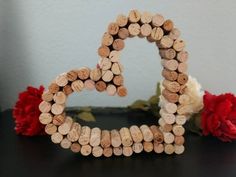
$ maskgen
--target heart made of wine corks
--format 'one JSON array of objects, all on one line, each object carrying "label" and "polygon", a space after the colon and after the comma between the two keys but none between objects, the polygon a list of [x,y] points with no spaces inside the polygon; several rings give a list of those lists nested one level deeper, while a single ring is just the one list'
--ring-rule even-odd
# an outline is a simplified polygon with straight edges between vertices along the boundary
[{"label": "heart made of wine corks", "polygon": [[[187,67],[186,61],[189,54],[184,50],[185,44],[183,40],[179,39],[180,33],[171,20],[165,20],[162,15],[158,14],[153,15],[148,12],[141,13],[136,10],[130,10],[128,17],[119,14],[115,22],[110,23],[102,38],[101,46],[98,49],[98,53],[101,58],[96,68],[92,69],[85,67],[69,71],[58,76],[56,78],[42,95],[42,101],[39,106],[40,111],[42,112],[39,118],[40,122],[45,125],[45,132],[50,135],[53,143],[60,144],[63,149],[70,149],[74,152],[81,152],[82,155],[86,156],[92,153],[96,157],[104,156],[109,157],[113,154],[117,156],[121,155],[130,156],[134,153],[139,153],[143,151],[149,152],[154,151],[157,153],[176,154],[180,154],[184,152],[184,134],[185,130],[183,126],[186,121],[186,117],[179,111],[185,99],[184,94],[188,77],[186,73]],[[80,92],[84,89],[91,90],[95,89],[99,92],[106,91],[108,95],[126,96],[127,91],[123,84],[123,78],[122,74],[123,68],[120,62],[120,52],[125,46],[124,41],[126,38],[136,36],[142,38],[146,37],[148,41],[156,44],[159,49],[163,68],[162,75],[164,79],[163,83],[164,89],[161,94],[165,101],[161,105],[159,124],[150,126],[146,125],[138,126],[134,125],[128,128],[124,127],[119,130],[115,129],[110,131],[97,128],[91,128],[87,126],[83,126],[76,122],[71,117],[66,116],[65,109],[67,97],[74,92]]]}]

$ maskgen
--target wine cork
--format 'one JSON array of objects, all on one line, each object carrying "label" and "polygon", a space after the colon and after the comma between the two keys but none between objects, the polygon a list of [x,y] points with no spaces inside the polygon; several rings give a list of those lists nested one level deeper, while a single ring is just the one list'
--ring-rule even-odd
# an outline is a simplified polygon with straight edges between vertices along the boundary
[{"label": "wine cork", "polygon": [[178,114],[181,115],[187,115],[191,112],[193,112],[193,109],[191,105],[179,105],[177,111]]},{"label": "wine cork", "polygon": [[116,19],[116,24],[118,24],[118,26],[123,27],[127,25],[128,21],[128,19],[125,15],[121,14],[122,15],[118,15]]},{"label": "wine cork", "polygon": [[94,90],[95,88],[95,82],[93,80],[89,79],[85,81],[84,84],[85,89],[90,90]]},{"label": "wine cork", "polygon": [[73,93],[73,91],[70,85],[67,85],[63,87],[63,92],[67,95],[71,95],[69,94]]},{"label": "wine cork", "polygon": [[121,139],[123,146],[131,146],[133,143],[133,141],[131,137],[129,129],[125,127],[121,128],[119,132],[121,137]]},{"label": "wine cork", "polygon": [[115,39],[112,45],[113,49],[116,49],[114,50],[119,51],[123,49],[125,45],[124,41],[121,39]]},{"label": "wine cork", "polygon": [[162,83],[165,88],[171,92],[177,93],[180,89],[180,84],[177,82],[173,81],[169,81],[165,79],[165,81],[164,79]]},{"label": "wine cork", "polygon": [[165,144],[164,147],[164,152],[169,155],[174,153],[175,149],[173,145],[171,144]]},{"label": "wine cork", "polygon": [[176,145],[183,145],[185,141],[184,137],[182,136],[175,136],[175,140],[174,141]]},{"label": "wine cork", "polygon": [[166,102],[164,106],[165,111],[168,113],[172,114],[176,113],[177,109],[178,108],[176,104],[172,103]]},{"label": "wine cork", "polygon": [[104,71],[102,75],[102,80],[106,82],[109,82],[113,79],[114,75],[112,71],[108,70],[106,71]]},{"label": "wine cork", "polygon": [[71,144],[71,140],[70,142],[67,138],[64,138],[60,143],[61,147],[64,149],[69,149],[70,148],[72,143]]},{"label": "wine cork", "polygon": [[90,69],[87,67],[83,67],[81,68],[77,71],[78,77],[79,79],[84,80],[88,79],[90,75]]},{"label": "wine cork", "polygon": [[48,102],[49,102],[53,100],[53,94],[49,91],[45,91],[42,95],[42,100]]},{"label": "wine cork", "polygon": [[55,81],[58,86],[62,87],[68,84],[67,76],[66,73],[62,73],[64,74],[59,74],[61,75],[57,76]]},{"label": "wine cork", "polygon": [[57,126],[51,123],[50,123],[46,125],[45,128],[45,132],[49,135],[51,135],[57,132]]},{"label": "wine cork", "polygon": [[118,76],[114,76],[113,81],[113,83],[117,86],[123,85],[124,81],[124,79],[122,75],[116,75]]},{"label": "wine cork", "polygon": [[77,71],[76,70],[72,70],[70,71],[66,74],[67,80],[72,82],[76,80],[77,78]]},{"label": "wine cork", "polygon": [[187,85],[185,84],[186,85],[181,85],[179,93],[181,95],[185,93],[186,91]]},{"label": "wine cork", "polygon": [[133,152],[137,153],[141,153],[143,150],[143,144],[141,142],[136,142],[138,143],[134,143],[132,146],[132,148]]},{"label": "wine cork", "polygon": [[164,142],[168,144],[170,144],[174,142],[175,137],[172,133],[168,132],[165,132],[163,133],[164,137]]},{"label": "wine cork", "polygon": [[154,152],[160,154],[158,153],[162,153],[164,150],[164,145],[157,142],[154,142]]},{"label": "wine cork", "polygon": [[123,147],[123,155],[127,157],[131,156],[133,153],[132,147],[128,146],[124,146],[126,147]]},{"label": "wine cork", "polygon": [[178,76],[178,73],[174,71],[166,70],[168,69],[163,69],[162,72],[162,76],[166,79],[170,81],[174,81],[177,80]]},{"label": "wine cork", "polygon": [[178,51],[178,52],[183,50],[185,46],[185,42],[183,41],[184,40],[179,39],[175,40],[173,44],[173,48],[177,51]]},{"label": "wine cork", "polygon": [[110,96],[114,96],[116,93],[116,86],[112,85],[114,84],[109,84],[106,89],[107,94]]},{"label": "wine cork", "polygon": [[72,152],[76,153],[80,152],[81,147],[79,143],[72,143],[70,148]]},{"label": "wine cork", "polygon": [[108,26],[108,30],[107,28],[108,33],[112,35],[116,35],[118,33],[119,29],[119,25],[116,23],[110,23]]},{"label": "wine cork", "polygon": [[65,106],[60,104],[54,103],[51,108],[51,112],[55,115],[58,115],[63,113]]},{"label": "wine cork", "polygon": [[121,144],[121,138],[119,133],[120,132],[116,130],[112,130],[111,133],[111,143],[113,147],[119,147]]},{"label": "wine cork", "polygon": [[108,148],[104,148],[103,151],[103,155],[106,157],[111,157],[113,153],[113,149],[110,147],[106,147]]},{"label": "wine cork", "polygon": [[177,154],[182,154],[183,153],[185,149],[183,145],[174,145],[174,147],[175,151],[173,151]]},{"label": "wine cork", "polygon": [[51,104],[50,103],[46,101],[42,101],[39,105],[39,108],[40,112],[45,113],[46,113],[50,112],[51,108]]},{"label": "wine cork", "polygon": [[140,34],[140,28],[141,28],[139,24],[137,23],[133,23],[129,25],[128,30],[131,37],[136,36]]},{"label": "wine cork", "polygon": [[79,123],[75,122],[72,124],[72,125],[70,130],[68,134],[67,135],[67,139],[71,141],[71,142],[75,142],[78,141],[81,131],[81,125]]},{"label": "wine cork", "polygon": [[106,58],[101,58],[99,62],[99,65],[102,70],[109,70],[111,67],[112,63],[110,59]]},{"label": "wine cork", "polygon": [[185,131],[184,127],[181,125],[174,125],[173,128],[173,132],[176,136],[180,136],[184,135]]},{"label": "wine cork", "polygon": [[118,146],[120,147],[114,147],[113,150],[113,154],[117,156],[121,156],[123,152],[121,151],[123,151],[122,147]]},{"label": "wine cork", "polygon": [[51,83],[48,88],[49,92],[53,94],[58,92],[60,89],[60,87],[55,83]]},{"label": "wine cork", "polygon": [[140,21],[142,22],[140,23],[146,24],[150,23],[152,20],[152,14],[149,12],[143,12],[141,15]]},{"label": "wine cork", "polygon": [[62,141],[63,137],[63,135],[62,135],[58,132],[55,133],[51,135],[51,140],[54,144],[58,144]]},{"label": "wine cork", "polygon": [[140,126],[140,129],[143,135],[143,137],[144,141],[149,142],[153,140],[153,136],[152,132],[148,126],[147,125],[144,125]]},{"label": "wine cork", "polygon": [[146,37],[150,35],[152,31],[152,28],[150,24],[143,24],[140,29],[140,35],[144,37]]},{"label": "wine cork", "polygon": [[178,39],[179,38],[181,33],[180,32],[177,28],[173,28],[170,32],[169,35],[170,38],[174,40]]},{"label": "wine cork", "polygon": [[124,40],[129,37],[129,32],[127,28],[120,28],[118,32],[118,36],[119,38]]},{"label": "wine cork", "polygon": [[109,47],[108,47],[104,45],[103,45],[98,48],[98,52],[99,56],[104,57],[108,57],[110,53],[110,51]]},{"label": "wine cork", "polygon": [[187,71],[187,64],[185,63],[179,63],[178,67],[178,71],[181,73],[186,73]]},{"label": "wine cork", "polygon": [[187,119],[186,116],[182,115],[177,115],[176,118],[176,124],[180,125],[184,125],[185,124]]},{"label": "wine cork", "polygon": [[81,150],[80,151],[83,156],[87,156],[91,154],[92,150],[91,146],[87,144],[88,145],[82,145]]},{"label": "wine cork", "polygon": [[162,129],[162,132],[171,132],[172,130],[172,126],[173,128],[172,124],[168,124],[166,123],[159,128]]},{"label": "wine cork", "polygon": [[154,27],[156,28],[153,28],[150,36],[152,40],[157,41],[161,39],[163,37],[164,33],[162,29],[163,28],[158,27]]},{"label": "wine cork", "polygon": [[121,68],[120,64],[116,62],[114,63],[113,64],[111,68],[111,72],[112,70],[113,74],[118,75],[120,75],[122,71]]},{"label": "wine cork", "polygon": [[65,94],[65,93],[60,91],[60,92],[55,93],[53,97],[55,103],[60,104],[64,104],[65,103],[67,98]]},{"label": "wine cork", "polygon": [[64,123],[65,118],[64,115],[56,115],[54,116],[52,121],[54,125],[58,126]]},{"label": "wine cork", "polygon": [[113,43],[113,39],[112,35],[108,34],[110,33],[105,32],[103,35],[102,40],[102,45],[109,46]]},{"label": "wine cork", "polygon": [[169,19],[167,20],[163,23],[163,29],[168,32],[171,31],[174,27],[174,23],[170,20]]},{"label": "wine cork", "polygon": [[149,152],[153,151],[153,147],[154,149],[153,144],[152,142],[146,142],[144,141],[143,143],[143,147],[144,151],[149,153]]},{"label": "wine cork", "polygon": [[152,25],[155,27],[159,27],[163,25],[164,21],[164,17],[163,16],[159,14],[155,14],[152,18]]},{"label": "wine cork", "polygon": [[175,93],[171,92],[166,89],[165,88],[162,92],[162,94],[165,98],[165,100],[166,98],[169,102],[174,103],[178,102],[179,98],[179,95]]},{"label": "wine cork", "polygon": [[159,52],[162,58],[169,59],[174,59],[176,56],[176,51],[174,49],[170,48],[168,49],[160,49]]},{"label": "wine cork", "polygon": [[101,138],[101,129],[100,129],[96,127],[94,128],[92,128],[91,131],[90,141],[90,145],[94,147],[97,146],[101,145],[100,144]]},{"label": "wine cork", "polygon": [[106,90],[106,83],[103,81],[98,81],[97,83],[96,81],[95,87],[97,91],[102,92],[105,90]]},{"label": "wine cork", "polygon": [[52,115],[49,113],[41,113],[39,117],[39,119],[40,123],[45,125],[51,123],[52,121]]},{"label": "wine cork", "polygon": [[154,142],[162,143],[164,139],[163,134],[156,125],[152,125],[151,127],[150,125],[150,130],[152,131],[153,137]]},{"label": "wine cork", "polygon": [[135,143],[139,143],[142,142],[143,138],[142,132],[141,131],[139,127],[135,125],[132,125],[130,128],[130,133],[132,138]]},{"label": "wine cork", "polygon": [[70,117],[68,115],[65,119],[64,123],[59,126],[58,128],[58,132],[63,135],[67,135],[69,132],[71,128],[73,121],[74,120]]},{"label": "wine cork", "polygon": [[135,23],[139,21],[141,18],[141,13],[137,10],[132,10],[129,12],[128,19],[131,23]]},{"label": "wine cork", "polygon": [[113,62],[119,62],[120,55],[120,51],[112,50],[109,56],[110,61]]},{"label": "wine cork", "polygon": [[93,146],[92,153],[94,157],[101,157],[103,154],[103,148],[99,146],[95,146],[94,148]]},{"label": "wine cork", "polygon": [[177,60],[179,60],[181,62],[187,62],[188,58],[188,52],[186,51],[182,51],[178,52],[177,56]]},{"label": "wine cork", "polygon": [[161,116],[165,122],[165,123],[169,124],[173,124],[175,121],[175,115],[170,113],[165,112],[167,111],[161,110],[160,112]]},{"label": "wine cork", "polygon": [[169,70],[173,71],[177,70],[177,69],[179,65],[179,64],[176,60],[172,59],[170,60],[162,59],[161,62],[164,67]]},{"label": "wine cork", "polygon": [[79,143],[82,145],[86,145],[90,142],[90,138],[91,130],[88,126],[82,126],[81,131],[81,133],[79,139]]},{"label": "wine cork", "polygon": [[96,81],[98,81],[102,76],[101,70],[97,68],[93,69],[92,69],[90,73],[90,76],[91,80]]},{"label": "wine cork", "polygon": [[169,48],[173,45],[174,41],[168,36],[166,35],[162,37],[160,41],[161,48]]},{"label": "wine cork", "polygon": [[187,83],[188,79],[188,78],[187,74],[181,73],[178,75],[177,82],[182,85]]},{"label": "wine cork", "polygon": [[101,147],[105,148],[110,147],[111,143],[111,139],[110,132],[107,130],[102,130],[101,135],[101,140],[100,144],[101,142]]},{"label": "wine cork", "polygon": [[73,91],[80,92],[83,90],[84,86],[84,85],[83,81],[79,80],[75,80],[77,81],[72,82],[71,86]]},{"label": "wine cork", "polygon": [[127,89],[123,86],[121,86],[117,88],[117,92],[118,96],[123,97],[127,95]]}]

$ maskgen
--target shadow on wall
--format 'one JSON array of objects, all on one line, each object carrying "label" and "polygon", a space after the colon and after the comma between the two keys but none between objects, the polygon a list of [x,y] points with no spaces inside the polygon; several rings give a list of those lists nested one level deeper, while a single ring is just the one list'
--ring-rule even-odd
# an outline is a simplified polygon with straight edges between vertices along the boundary
[{"label": "shadow on wall", "polygon": [[10,106],[13,106],[17,98],[17,94],[13,93],[18,93],[22,90],[24,90],[26,85],[32,82],[30,75],[30,69],[27,65],[27,63],[30,59],[30,53],[27,49],[28,44],[27,43],[27,39],[25,36],[27,27],[24,20],[24,15],[21,14],[25,13],[21,11],[21,5],[20,1],[2,1],[2,17],[4,21],[4,25],[0,25],[5,27],[1,31],[4,44],[2,47],[0,69],[0,86],[1,94],[0,105],[3,110]]}]

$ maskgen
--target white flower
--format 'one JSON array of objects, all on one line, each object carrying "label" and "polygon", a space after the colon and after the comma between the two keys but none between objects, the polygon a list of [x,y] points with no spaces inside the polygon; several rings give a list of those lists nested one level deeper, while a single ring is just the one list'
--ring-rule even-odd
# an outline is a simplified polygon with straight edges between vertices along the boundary
[{"label": "white flower", "polygon": [[[188,120],[190,118],[192,114],[197,113],[203,108],[203,97],[204,93],[201,86],[197,80],[191,76],[188,77],[188,81],[186,84],[187,88],[185,90],[184,94],[188,95],[190,99],[186,104],[183,105],[187,107],[187,109],[185,109],[184,113],[187,117]],[[166,101],[166,100],[161,94],[160,99],[159,106],[162,106]],[[160,86],[161,92],[164,88],[164,86],[162,84],[162,82],[160,82]]]}]

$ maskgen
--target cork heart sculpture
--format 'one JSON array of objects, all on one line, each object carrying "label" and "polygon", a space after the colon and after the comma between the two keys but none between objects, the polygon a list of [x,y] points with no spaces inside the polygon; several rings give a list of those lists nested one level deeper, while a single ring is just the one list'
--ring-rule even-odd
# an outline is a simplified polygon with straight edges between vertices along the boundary
[{"label": "cork heart sculpture", "polygon": [[[63,149],[70,149],[74,152],[80,152],[85,156],[92,154],[96,157],[104,156],[109,157],[113,154],[117,156],[121,155],[130,156],[134,153],[139,153],[143,151],[149,152],[154,151],[157,153],[176,154],[180,154],[184,152],[184,134],[185,130],[183,126],[187,118],[178,111],[185,99],[184,94],[188,77],[186,73],[188,53],[184,50],[185,44],[183,40],[179,39],[180,33],[171,20],[165,20],[162,15],[158,14],[153,15],[148,12],[141,13],[136,10],[130,10],[128,17],[121,15],[117,17],[116,22],[110,23],[102,38],[101,46],[98,49],[98,53],[101,58],[96,68],[92,69],[85,67],[67,72],[60,75],[53,81],[46,92],[42,96],[42,101],[39,106],[40,111],[42,112],[39,118],[40,122],[45,125],[45,132],[50,135],[53,143],[60,144]],[[124,127],[119,130],[115,129],[110,131],[97,128],[91,128],[87,126],[82,126],[70,117],[66,116],[65,109],[65,104],[68,96],[74,92],[80,92],[84,89],[92,90],[95,89],[99,92],[105,91],[110,95],[126,96],[127,91],[123,84],[123,78],[121,74],[123,69],[120,63],[119,56],[120,52],[124,47],[124,40],[129,37],[133,37],[137,36],[142,38],[146,37],[148,41],[157,45],[161,58],[161,63],[163,67],[162,75],[164,79],[163,83],[164,89],[161,94],[165,101],[161,106],[159,124],[150,126],[146,125],[138,126],[134,125],[128,128]]]}]

